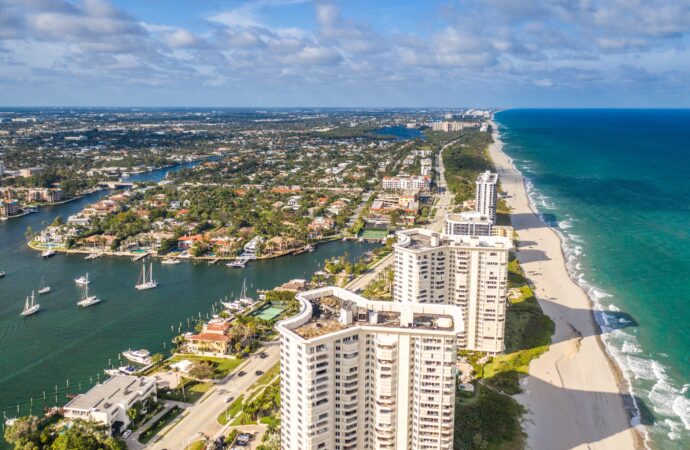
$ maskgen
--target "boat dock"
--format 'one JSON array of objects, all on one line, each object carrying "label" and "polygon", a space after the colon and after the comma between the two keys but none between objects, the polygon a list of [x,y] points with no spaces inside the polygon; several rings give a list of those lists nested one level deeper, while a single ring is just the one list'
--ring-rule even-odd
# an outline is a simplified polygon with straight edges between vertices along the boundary
[{"label": "boat dock", "polygon": [[136,262],[147,257],[150,253],[149,252],[145,252],[145,253],[135,256],[132,259],[132,261]]},{"label": "boat dock", "polygon": [[90,254],[83,259],[87,260],[94,260],[99,258],[103,255],[100,253],[94,253]]}]

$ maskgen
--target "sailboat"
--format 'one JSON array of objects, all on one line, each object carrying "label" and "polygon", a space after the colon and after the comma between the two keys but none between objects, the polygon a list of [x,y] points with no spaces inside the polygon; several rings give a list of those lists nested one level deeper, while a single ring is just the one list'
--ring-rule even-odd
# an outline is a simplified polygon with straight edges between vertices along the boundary
[{"label": "sailboat", "polygon": [[83,307],[87,307],[98,303],[102,301],[96,296],[89,296],[88,289],[88,285],[85,285],[83,293],[81,299],[77,304],[78,306]]},{"label": "sailboat", "polygon": [[222,305],[229,309],[239,309],[249,304],[253,303],[253,299],[247,295],[246,278],[243,281],[243,286],[239,297],[231,302],[221,302]]},{"label": "sailboat", "polygon": [[142,264],[142,271],[138,283],[134,286],[138,290],[145,290],[155,288],[159,285],[153,278],[152,264],[150,264],[149,272],[148,273],[148,278],[145,264]]},{"label": "sailboat", "polygon": [[86,286],[90,283],[89,278],[88,271],[85,275],[75,279],[75,283],[79,285]]},{"label": "sailboat", "polygon": [[38,294],[45,294],[50,292],[51,291],[51,287],[45,285],[44,278],[42,277],[41,281],[41,285],[39,289],[38,290]]},{"label": "sailboat", "polygon": [[35,302],[35,296],[33,290],[31,296],[26,298],[25,305],[23,311],[19,314],[22,316],[28,316],[34,314],[39,311],[40,305]]}]

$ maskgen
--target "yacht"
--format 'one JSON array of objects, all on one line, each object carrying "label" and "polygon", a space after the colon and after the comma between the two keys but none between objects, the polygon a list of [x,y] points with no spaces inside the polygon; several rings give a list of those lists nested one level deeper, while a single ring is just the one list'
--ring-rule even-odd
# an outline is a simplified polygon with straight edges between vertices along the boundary
[{"label": "yacht", "polygon": [[134,286],[138,290],[144,290],[156,288],[158,285],[157,281],[153,280],[152,264],[150,264],[149,272],[147,273],[145,263],[142,266],[142,271],[138,283]]},{"label": "yacht", "polygon": [[122,355],[128,360],[140,364],[146,365],[151,364],[152,360],[149,350],[141,349],[139,350],[129,350],[122,353]]},{"label": "yacht", "polygon": [[104,371],[105,373],[111,376],[120,375],[124,374],[125,375],[135,375],[137,371],[136,367],[130,366],[121,366],[116,368],[106,369]]},{"label": "yacht", "polygon": [[51,287],[45,285],[44,279],[42,276],[40,288],[38,290],[38,294],[45,294],[50,292],[51,291]]},{"label": "yacht", "polygon": [[53,250],[44,250],[41,254],[42,257],[44,258],[48,258],[53,256],[57,253]]},{"label": "yacht", "polygon": [[181,261],[178,259],[168,258],[161,260],[161,264],[168,265],[173,265],[180,264]]},{"label": "yacht", "polygon": [[4,278],[6,276],[6,272],[2,271],[0,271],[0,278]]},{"label": "yacht", "polygon": [[89,278],[88,271],[85,275],[75,279],[75,283],[79,285],[86,286],[90,283]]},{"label": "yacht", "polygon": [[39,311],[40,305],[35,302],[35,296],[33,290],[31,296],[26,298],[25,307],[24,305],[23,311],[19,314],[22,316],[28,316],[34,314]]},{"label": "yacht", "polygon": [[221,301],[224,307],[231,309],[236,309],[239,307],[245,306],[249,304],[253,303],[253,299],[247,295],[246,280],[244,278],[242,290],[238,298],[231,302],[225,302]]},{"label": "yacht", "polygon": [[88,285],[85,285],[81,300],[77,303],[78,306],[83,307],[87,307],[101,302],[101,298],[100,300],[97,296],[89,296],[88,289]]},{"label": "yacht", "polygon": [[229,263],[225,264],[229,267],[231,267],[244,268],[249,260],[248,258],[244,257],[238,257],[233,261]]}]

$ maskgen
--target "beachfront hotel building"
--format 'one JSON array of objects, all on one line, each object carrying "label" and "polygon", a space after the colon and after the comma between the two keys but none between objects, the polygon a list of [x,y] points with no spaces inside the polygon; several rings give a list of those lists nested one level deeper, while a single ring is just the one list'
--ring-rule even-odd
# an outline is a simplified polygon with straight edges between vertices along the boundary
[{"label": "beachfront hotel building", "polygon": [[456,305],[463,310],[464,330],[459,337],[460,348],[494,354],[504,351],[504,340],[509,252],[512,247],[512,241],[506,237],[483,236],[463,236],[439,234],[426,229],[411,229],[397,232],[398,242],[394,245],[395,259],[395,271],[393,291],[393,301],[405,304],[418,303]]},{"label": "beachfront hotel building", "polygon": [[302,308],[297,315],[279,322],[276,327],[280,334],[281,356],[281,448],[285,450],[367,450],[382,449],[413,450],[452,449],[456,379],[457,336],[465,331],[461,308],[449,305],[372,301],[341,288],[327,287],[296,294]]},{"label": "beachfront hotel building", "polygon": [[496,219],[497,195],[497,191],[498,175],[487,170],[479,175],[476,181],[476,190],[475,195],[476,207],[476,211],[484,215],[488,216],[494,223]]},{"label": "beachfront hotel building", "polygon": [[488,216],[476,211],[467,211],[459,213],[446,215],[446,220],[445,233],[448,235],[473,236],[492,236],[493,221]]}]

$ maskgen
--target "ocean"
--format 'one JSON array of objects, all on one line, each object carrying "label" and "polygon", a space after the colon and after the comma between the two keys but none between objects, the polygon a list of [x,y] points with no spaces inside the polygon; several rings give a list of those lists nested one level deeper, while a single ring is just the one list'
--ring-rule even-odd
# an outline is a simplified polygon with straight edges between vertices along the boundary
[{"label": "ocean", "polygon": [[561,235],[570,273],[588,293],[595,305],[595,318],[602,329],[602,337],[610,354],[622,370],[638,402],[652,445],[657,448],[690,448],[690,239],[690,110],[506,110],[495,115],[504,149],[524,176],[533,208]]}]

